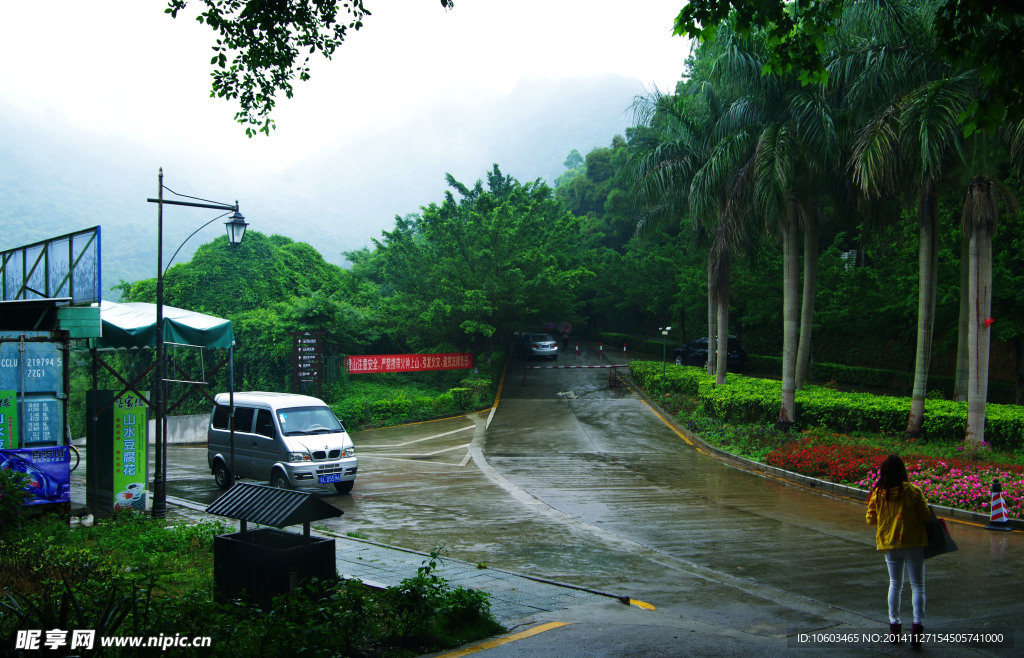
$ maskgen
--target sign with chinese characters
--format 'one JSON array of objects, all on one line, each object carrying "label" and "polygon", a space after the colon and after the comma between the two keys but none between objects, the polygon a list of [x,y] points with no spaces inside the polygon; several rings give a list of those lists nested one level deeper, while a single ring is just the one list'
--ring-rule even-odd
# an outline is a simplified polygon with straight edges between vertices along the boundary
[{"label": "sign with chinese characters", "polygon": [[27,477],[24,488],[33,495],[25,504],[33,505],[70,502],[70,449],[65,446],[0,450],[0,469],[23,474]]},{"label": "sign with chinese characters", "polygon": [[[13,434],[0,441],[0,446],[26,448],[64,444],[66,398],[64,386],[67,363],[64,355],[65,343],[51,339],[49,332],[27,331],[1,331],[0,336],[0,411]],[[7,415],[8,411],[13,414],[13,426]]]},{"label": "sign with chinese characters", "polygon": [[293,337],[293,382],[292,393],[298,393],[302,384],[315,384],[317,388],[317,396],[321,394],[323,378],[323,355],[322,340],[326,332],[320,331],[296,331],[290,333]]},{"label": "sign with chinese characters", "polygon": [[18,447],[17,404],[16,395],[16,391],[10,390],[0,391],[0,449],[10,449]]},{"label": "sign with chinese characters", "polygon": [[471,353],[444,353],[438,354],[371,355],[367,356],[347,356],[347,367],[350,374],[357,374],[397,372],[411,372],[433,370],[468,369],[473,368],[473,358]]},{"label": "sign with chinese characters", "polygon": [[113,510],[134,509],[145,512],[147,425],[145,401],[133,393],[126,393],[114,401],[112,410],[113,414]]}]

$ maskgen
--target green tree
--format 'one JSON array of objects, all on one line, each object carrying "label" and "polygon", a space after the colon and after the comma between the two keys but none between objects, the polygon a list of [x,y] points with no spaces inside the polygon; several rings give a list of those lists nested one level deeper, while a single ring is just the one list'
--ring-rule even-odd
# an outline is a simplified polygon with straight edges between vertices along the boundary
[{"label": "green tree", "polygon": [[488,174],[486,189],[480,180],[472,189],[447,175],[450,188],[443,203],[426,205],[419,215],[396,218],[395,229],[384,232],[372,255],[376,280],[382,290],[384,314],[406,335],[414,348],[423,349],[446,345],[483,350],[509,339],[512,331],[548,320],[577,321],[580,285],[592,274],[580,264],[575,250],[580,223],[555,200],[551,189],[540,182],[522,184],[509,176],[504,176],[497,165]]},{"label": "green tree", "polygon": [[[352,0],[340,3],[335,0],[199,0],[202,9],[195,19],[211,28],[217,35],[210,64],[214,65],[211,96],[238,101],[240,108],[234,118],[245,127],[250,138],[258,132],[268,134],[275,125],[270,116],[275,106],[277,93],[282,91],[288,99],[293,96],[293,80],[307,81],[310,77],[309,64],[312,55],[317,52],[329,60],[352,30],[360,30],[365,17],[370,15],[362,0]],[[175,19],[188,6],[189,0],[168,0],[165,12]],[[444,9],[453,8],[453,0],[440,0]]]},{"label": "green tree", "polygon": [[[979,0],[943,0],[925,3],[934,18],[934,26],[938,39],[936,52],[949,67],[978,70],[984,86],[981,93],[960,116],[968,135],[978,129],[992,129],[1007,122],[1015,123],[1024,118],[1024,102],[1020,93],[1024,86],[1024,67],[1016,57],[1007,57],[1006,53],[1018,52],[1024,42],[1024,8],[1016,3],[992,3]],[[703,41],[714,39],[722,22],[731,14],[739,31],[745,34],[757,30],[767,31],[772,54],[765,66],[765,72],[797,73],[803,83],[826,83],[830,74],[827,65],[829,52],[828,39],[842,23],[844,13],[856,6],[898,4],[877,0],[802,0],[796,3],[785,0],[689,0],[675,19],[675,33],[688,35]]]},{"label": "green tree", "polygon": [[638,231],[643,232],[648,224],[668,222],[692,227],[691,240],[706,252],[708,340],[708,372],[717,374],[718,383],[725,383],[727,350],[716,349],[717,343],[728,335],[729,320],[730,256],[740,241],[742,232],[737,200],[740,192],[736,184],[738,173],[734,147],[744,139],[743,133],[721,128],[727,109],[714,85],[696,75],[692,82],[681,86],[681,94],[671,97],[658,94],[637,100],[633,107],[643,123],[650,127],[645,139],[636,146],[626,173],[632,184],[639,211]]},{"label": "green tree", "polygon": [[[795,391],[802,383],[809,356],[817,264],[818,199],[827,179],[825,172],[836,166],[839,151],[831,106],[820,87],[802,87],[794,75],[760,75],[767,65],[770,38],[764,32],[752,32],[747,37],[730,25],[720,26],[710,69],[712,83],[733,89],[737,99],[723,116],[721,134],[734,135],[734,168],[738,172],[736,187],[744,192],[735,199],[736,213],[764,219],[770,232],[779,232],[783,253],[783,351],[782,396],[779,424],[787,427],[796,421]],[[801,228],[805,239],[803,309],[801,313],[800,270],[800,246]]]},{"label": "green tree", "polygon": [[932,24],[933,7],[916,8],[907,3],[898,3],[877,14],[846,42],[848,52],[840,52],[833,66],[847,75],[842,81],[857,89],[854,103],[871,109],[857,138],[851,160],[854,181],[868,198],[903,197],[902,191],[912,189],[917,193],[906,201],[908,205],[916,203],[919,232],[919,282],[917,340],[914,386],[906,433],[915,437],[922,431],[934,327],[938,266],[938,193],[940,186],[957,180],[962,173],[963,134],[956,119],[973,95],[977,79],[971,74],[958,74],[935,57],[935,34]]},{"label": "green tree", "polygon": [[976,175],[969,185],[963,208],[963,229],[969,240],[968,306],[970,310],[968,332],[969,377],[967,426],[965,441],[980,443],[984,441],[985,410],[987,401],[992,320],[991,316],[993,255],[992,239],[997,227],[1000,207],[1009,208],[1016,212],[1018,203],[1006,188],[984,175]]},{"label": "green tree", "polygon": [[[325,331],[325,354],[358,353],[381,335],[375,328],[375,291],[343,269],[327,262],[312,246],[277,235],[269,236],[250,230],[240,245],[231,248],[225,235],[200,246],[189,262],[172,265],[164,276],[164,304],[232,320],[236,340],[235,369],[243,387],[251,389],[284,390],[290,387],[291,331]],[[155,279],[148,279],[121,286],[123,301],[155,302]]]}]

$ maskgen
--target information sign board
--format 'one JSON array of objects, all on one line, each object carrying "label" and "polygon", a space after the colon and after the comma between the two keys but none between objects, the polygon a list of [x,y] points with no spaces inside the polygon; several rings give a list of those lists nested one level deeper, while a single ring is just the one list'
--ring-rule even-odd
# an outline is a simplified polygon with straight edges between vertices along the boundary
[{"label": "information sign board", "polygon": [[317,385],[317,396],[321,394],[323,378],[323,356],[322,339],[326,332],[320,331],[296,331],[291,333],[293,337],[293,393],[297,393],[301,384],[311,383]]},{"label": "information sign board", "polygon": [[17,405],[16,391],[12,390],[0,390],[0,449],[8,449],[17,448],[18,443]]},{"label": "information sign board", "polygon": [[[30,448],[40,446],[50,446],[63,443],[65,385],[65,367],[64,343],[51,340],[49,332],[26,332],[0,331],[0,413],[4,414],[9,430],[14,432],[2,444],[7,447]],[[6,417],[8,410],[12,412],[13,421]]]},{"label": "information sign board", "polygon": [[145,401],[133,393],[129,392],[124,394],[115,401],[112,408],[113,418],[113,510],[134,509],[145,512],[147,426]]}]

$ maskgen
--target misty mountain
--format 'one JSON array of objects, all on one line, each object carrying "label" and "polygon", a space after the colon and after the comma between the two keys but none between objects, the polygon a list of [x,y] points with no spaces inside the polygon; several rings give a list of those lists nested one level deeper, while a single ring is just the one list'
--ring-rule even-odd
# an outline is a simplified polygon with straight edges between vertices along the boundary
[{"label": "misty mountain", "polygon": [[[101,225],[103,287],[156,275],[156,208],[145,199],[156,196],[158,167],[176,176],[165,184],[185,194],[201,194],[213,187],[236,195],[253,231],[279,234],[314,245],[330,262],[341,263],[343,251],[361,248],[393,226],[394,218],[418,211],[419,207],[443,200],[446,172],[470,186],[496,163],[504,173],[523,181],[543,179],[551,183],[564,171],[563,162],[573,148],[583,154],[610,141],[630,124],[628,109],[634,97],[645,92],[639,80],[615,76],[523,82],[509,94],[459,98],[421,108],[409,120],[323,145],[315,154],[274,173],[248,174],[174,150],[158,152],[154,147],[75,129],[64,117],[31,115],[0,102],[5,139],[0,141],[0,251],[97,225]],[[188,235],[209,218],[198,211],[186,217],[165,212],[164,262]],[[186,261],[197,246],[221,234],[212,226],[191,239],[174,262]]]}]

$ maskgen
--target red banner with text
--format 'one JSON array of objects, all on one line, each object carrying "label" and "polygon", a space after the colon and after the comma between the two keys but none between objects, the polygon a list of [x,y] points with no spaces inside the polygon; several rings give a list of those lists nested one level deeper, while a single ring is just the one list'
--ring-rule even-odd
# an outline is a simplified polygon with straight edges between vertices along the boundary
[{"label": "red banner with text", "polygon": [[438,354],[369,355],[347,357],[347,366],[349,374],[386,373],[423,371],[432,370],[469,369],[473,367],[472,353],[442,353]]}]

